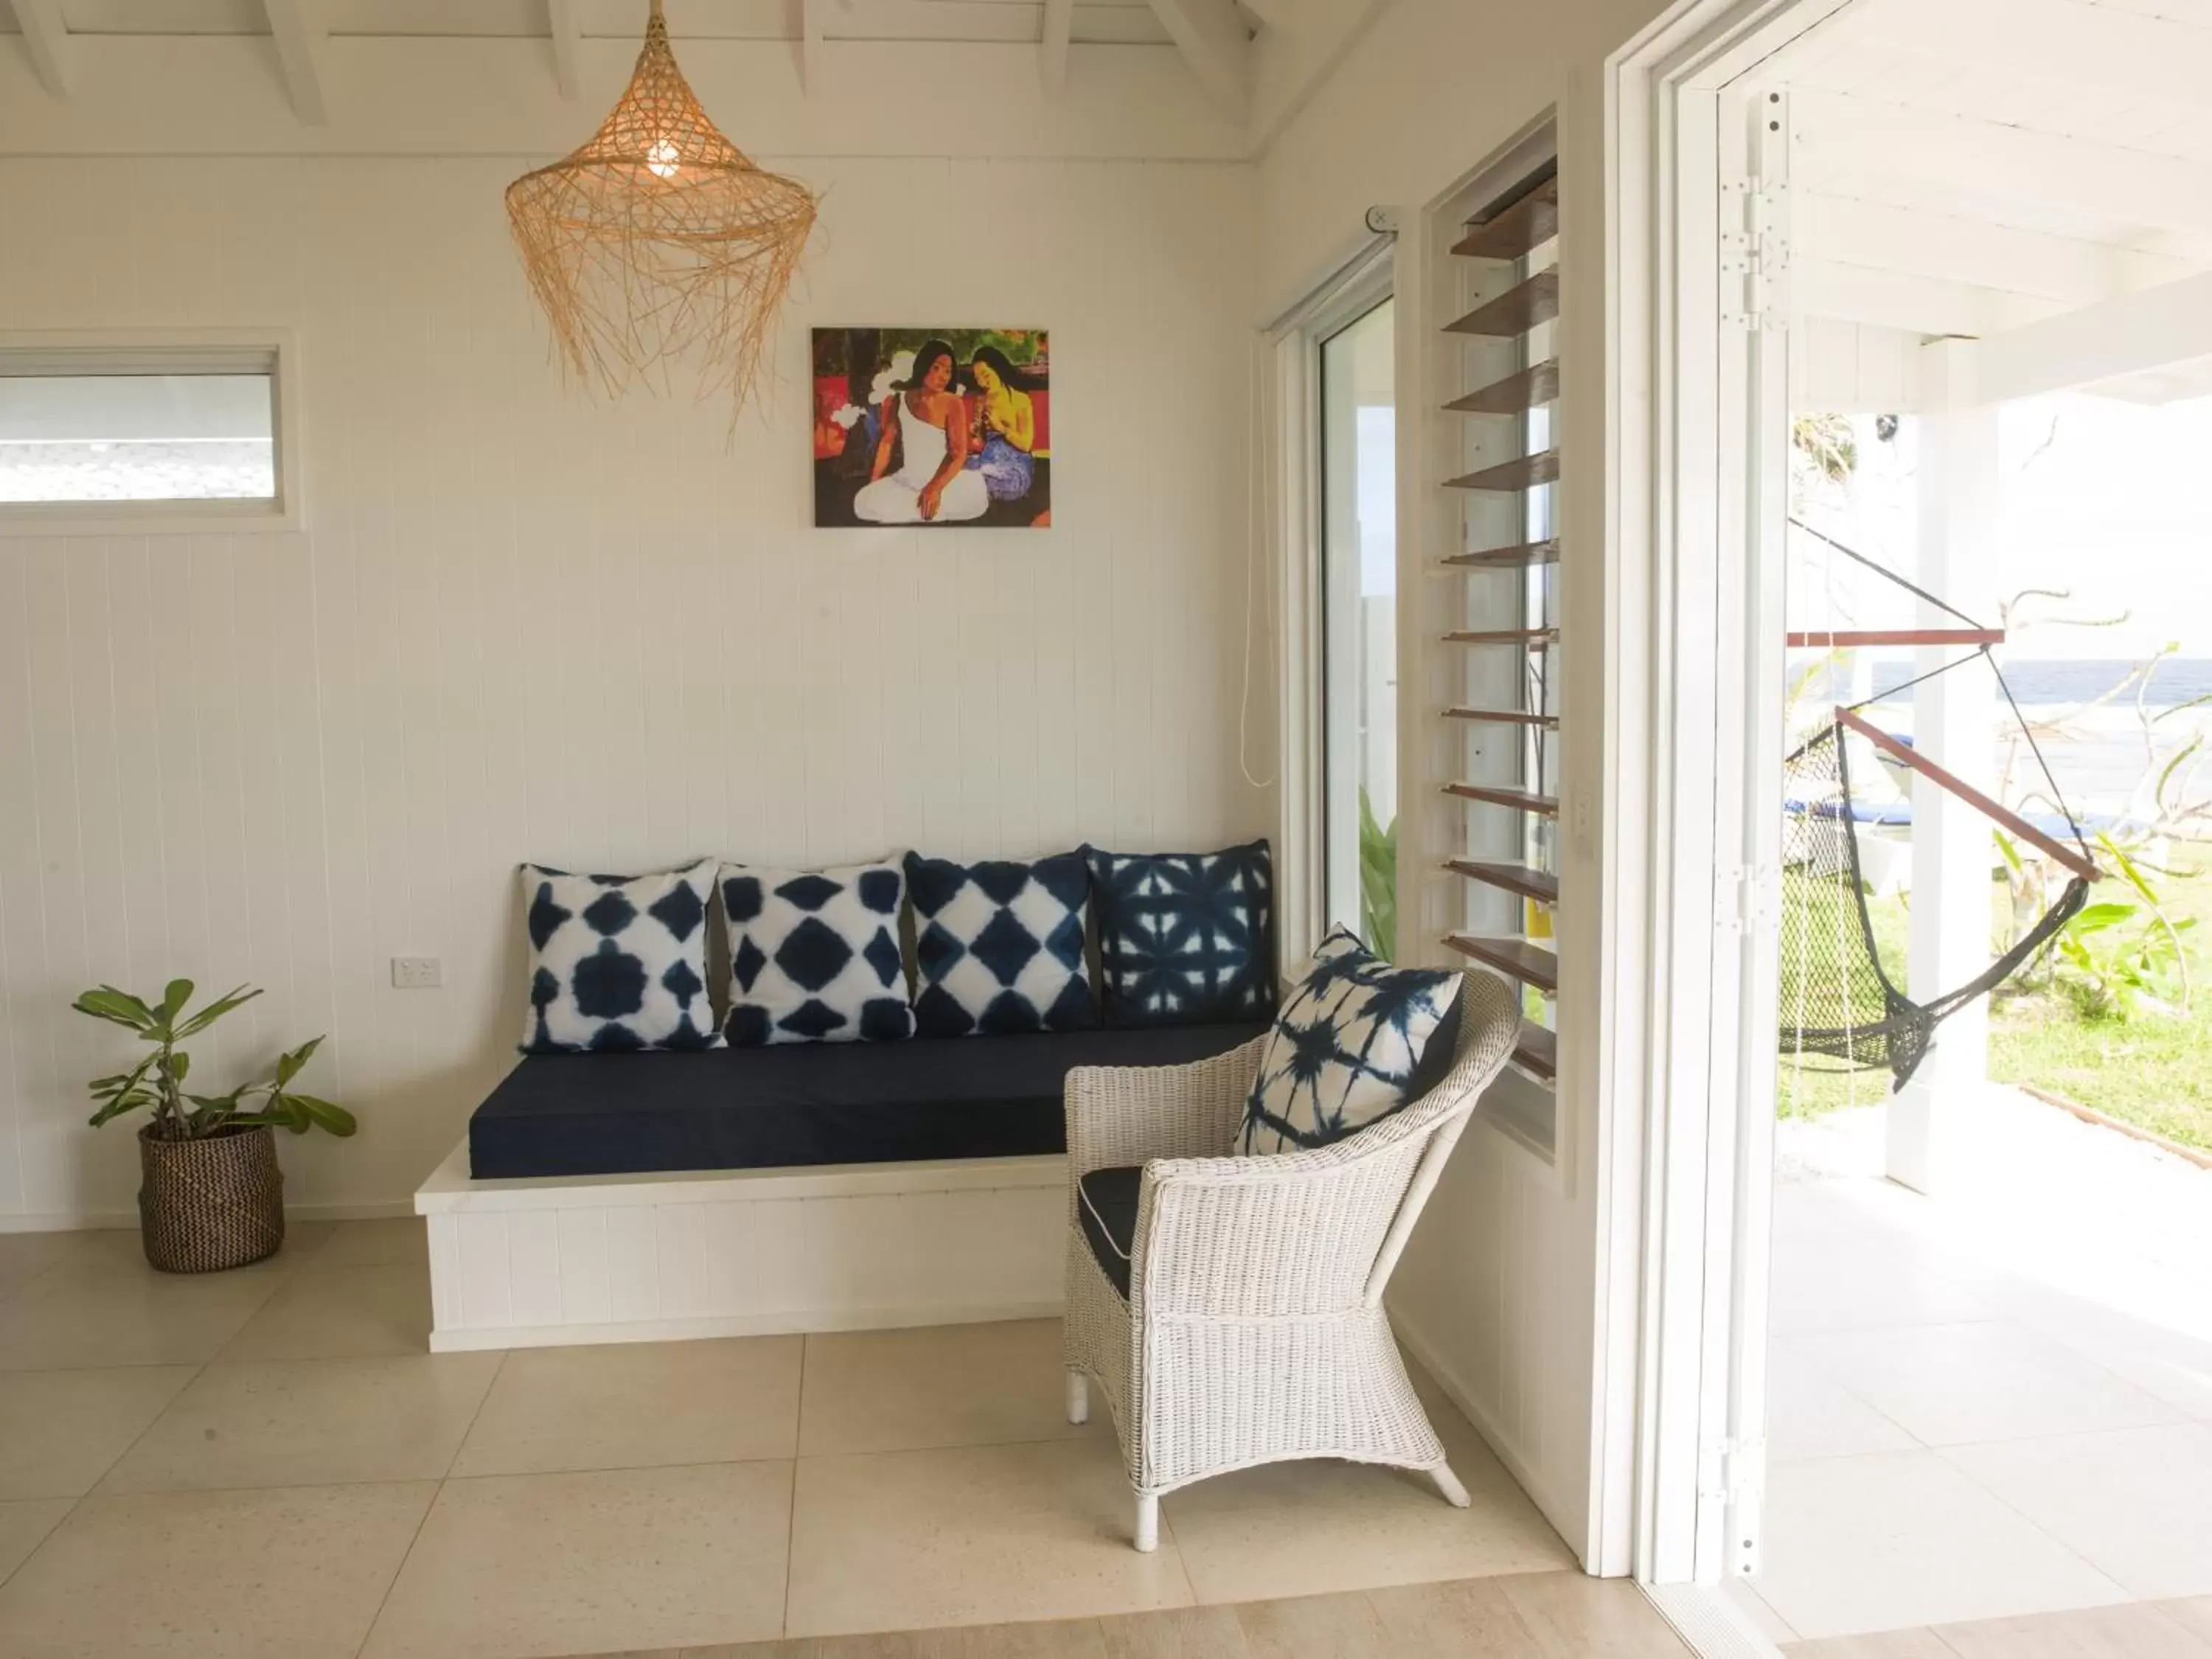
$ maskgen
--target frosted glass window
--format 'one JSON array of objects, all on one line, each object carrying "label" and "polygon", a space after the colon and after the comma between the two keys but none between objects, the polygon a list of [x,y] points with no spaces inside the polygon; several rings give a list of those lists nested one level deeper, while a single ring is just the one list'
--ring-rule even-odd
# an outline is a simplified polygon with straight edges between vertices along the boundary
[{"label": "frosted glass window", "polygon": [[228,501],[275,503],[277,496],[273,361],[258,372],[100,373],[47,372],[0,362],[0,502],[44,504]]}]

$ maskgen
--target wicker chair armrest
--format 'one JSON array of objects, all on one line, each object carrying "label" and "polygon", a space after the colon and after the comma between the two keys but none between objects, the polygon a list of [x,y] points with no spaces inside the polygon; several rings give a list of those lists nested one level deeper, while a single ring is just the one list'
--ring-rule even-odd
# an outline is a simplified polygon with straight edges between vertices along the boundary
[{"label": "wicker chair armrest", "polygon": [[1356,1157],[1343,1145],[1289,1154],[1157,1160],[1146,1165],[1133,1254],[1133,1304],[1152,1318],[1257,1320],[1299,1317],[1343,1311],[1362,1302],[1378,1254],[1430,1139],[1423,1134],[1389,1143]]},{"label": "wicker chair armrest", "polygon": [[[1409,1230],[1481,1093],[1507,1061],[1520,1022],[1517,999],[1503,981],[1478,969],[1462,974],[1461,1023],[1451,1069],[1425,1096],[1342,1139],[1319,1147],[1265,1156],[1218,1156],[1230,1134],[1226,1116],[1210,1146],[1147,1151],[1132,1251],[1132,1312],[1157,1319],[1273,1320],[1341,1312],[1378,1297]],[[1438,1161],[1422,1166],[1433,1146]]]},{"label": "wicker chair armrest", "polygon": [[1067,1073],[1064,1097],[1071,1189],[1076,1178],[1097,1169],[1139,1164],[1159,1158],[1188,1158],[1224,1152],[1231,1145],[1255,1079],[1266,1034],[1224,1054],[1198,1062],[1172,1066],[1084,1066]]}]

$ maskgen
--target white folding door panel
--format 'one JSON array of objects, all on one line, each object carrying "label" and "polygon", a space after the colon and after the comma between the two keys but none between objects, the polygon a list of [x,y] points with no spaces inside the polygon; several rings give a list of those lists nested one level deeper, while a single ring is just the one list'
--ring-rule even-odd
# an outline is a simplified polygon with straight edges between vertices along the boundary
[{"label": "white folding door panel", "polygon": [[1724,88],[1717,107],[1721,262],[1718,456],[1721,524],[1716,632],[1724,648],[1740,648],[1745,672],[1720,678],[1715,703],[1716,764],[1709,1190],[1706,1337],[1697,1551],[1698,1578],[1753,1574],[1759,1565],[1765,1465],[1766,1388],[1779,973],[1781,768],[1784,735],[1784,554],[1789,489],[1790,219],[1788,94],[1753,81]]}]

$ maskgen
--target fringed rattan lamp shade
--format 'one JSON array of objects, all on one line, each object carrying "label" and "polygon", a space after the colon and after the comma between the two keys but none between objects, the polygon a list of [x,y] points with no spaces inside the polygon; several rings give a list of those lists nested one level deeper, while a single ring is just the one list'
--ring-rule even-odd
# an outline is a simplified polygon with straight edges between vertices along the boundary
[{"label": "fringed rattan lamp shade", "polygon": [[617,396],[641,380],[665,386],[668,366],[680,359],[697,364],[702,397],[726,389],[732,395],[732,419],[756,389],[769,329],[787,289],[816,216],[815,198],[796,181],[760,170],[711,123],[675,63],[659,0],[653,0],[645,42],[627,90],[591,140],[564,159],[516,179],[505,192],[511,227],[532,289],[547,314],[565,372]]}]

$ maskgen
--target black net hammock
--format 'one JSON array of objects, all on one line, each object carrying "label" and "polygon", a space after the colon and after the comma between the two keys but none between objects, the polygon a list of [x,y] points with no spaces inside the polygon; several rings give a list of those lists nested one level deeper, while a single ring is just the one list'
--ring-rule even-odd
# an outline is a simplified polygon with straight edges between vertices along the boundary
[{"label": "black net hammock", "polygon": [[[2075,845],[2072,850],[1860,717],[1863,703],[1844,708],[1785,759],[1782,876],[1782,948],[1785,987],[1779,1037],[1784,1055],[1834,1062],[1807,1069],[1843,1071],[1887,1070],[1900,1088],[1929,1052],[1936,1026],[1948,1015],[1992,991],[2031,963],[2085,903],[2097,870],[2080,825],[2065,805],[1987,643],[1883,695],[1890,696],[1979,659],[1987,665],[2021,728]],[[1847,735],[1853,733],[1886,751],[2071,872],[2070,879],[2057,900],[2021,938],[1968,982],[1922,1000],[1906,996],[1887,968],[1868,905]],[[1980,631],[1970,618],[1841,544],[1794,519],[1792,524]]]}]

